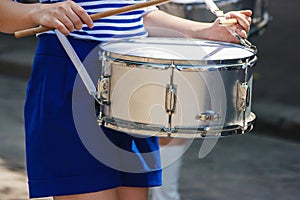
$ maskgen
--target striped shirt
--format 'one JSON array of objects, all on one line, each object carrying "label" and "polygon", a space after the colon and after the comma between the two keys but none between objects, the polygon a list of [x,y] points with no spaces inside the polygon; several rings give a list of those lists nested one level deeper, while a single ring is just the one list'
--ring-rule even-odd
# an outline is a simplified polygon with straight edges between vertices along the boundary
[{"label": "striped shirt", "polygon": [[[129,12],[125,13],[104,18],[100,19],[94,21],[94,27],[91,29],[84,25],[82,30],[72,32],[70,35],[77,38],[101,41],[107,41],[119,39],[123,39],[139,37],[144,37],[148,34],[144,27],[143,22],[143,15],[149,12],[158,9],[154,6],[143,9],[136,10]],[[146,1],[147,0],[73,0],[85,9],[89,15],[105,11]],[[41,3],[52,3],[61,1],[63,0],[40,0]],[[54,33],[54,31],[50,31],[46,33]]]}]

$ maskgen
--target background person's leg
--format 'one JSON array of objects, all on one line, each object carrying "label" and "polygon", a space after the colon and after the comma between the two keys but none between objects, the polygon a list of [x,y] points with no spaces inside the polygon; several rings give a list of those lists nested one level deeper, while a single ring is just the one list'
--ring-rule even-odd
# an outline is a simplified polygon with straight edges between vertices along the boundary
[{"label": "background person's leg", "polygon": [[[161,151],[161,158],[162,166],[164,167],[162,173],[162,180],[163,184],[159,187],[151,188],[151,200],[180,200],[180,196],[178,190],[178,181],[180,174],[180,170],[182,163],[182,156],[186,148],[186,144],[181,142],[178,143],[174,145],[167,145],[163,146],[164,150],[165,151]],[[168,165],[168,159],[172,159],[173,156],[175,160],[175,161]],[[175,159],[175,157],[178,157],[178,159]]]}]

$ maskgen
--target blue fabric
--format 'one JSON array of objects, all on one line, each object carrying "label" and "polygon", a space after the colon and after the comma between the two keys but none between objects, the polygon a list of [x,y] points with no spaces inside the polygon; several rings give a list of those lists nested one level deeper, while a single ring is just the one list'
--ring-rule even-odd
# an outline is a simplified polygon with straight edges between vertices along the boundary
[{"label": "blue fabric", "polygon": [[[120,186],[125,186],[148,187],[161,185],[161,169],[149,169],[148,161],[143,160],[142,152],[148,152],[157,151],[159,147],[158,142],[156,137],[144,138],[137,138],[130,135],[105,128],[98,132],[88,134],[104,134],[111,141],[122,149],[132,152],[136,155],[145,171],[144,173],[125,172],[102,163],[91,154],[83,143],[76,129],[72,112],[72,103],[73,93],[79,90],[86,91],[85,87],[81,88],[74,85],[77,73],[75,69],[55,35],[41,35],[39,41],[33,66],[31,79],[28,84],[25,106],[26,155],[27,167],[29,182],[30,198],[85,193],[99,191]],[[69,38],[72,45],[77,51],[79,57],[83,60],[93,49],[97,49],[98,42],[90,41],[77,40],[73,38]],[[108,152],[102,145],[103,141],[96,141],[100,152],[104,152],[113,160],[123,160],[122,165],[126,162],[126,158],[121,158],[119,152]],[[155,165],[159,165],[160,160],[158,152],[152,154]],[[95,58],[95,68],[100,68],[99,63],[99,59]],[[100,69],[98,74],[93,74],[94,77],[99,77]],[[76,101],[80,101],[80,96]]]}]

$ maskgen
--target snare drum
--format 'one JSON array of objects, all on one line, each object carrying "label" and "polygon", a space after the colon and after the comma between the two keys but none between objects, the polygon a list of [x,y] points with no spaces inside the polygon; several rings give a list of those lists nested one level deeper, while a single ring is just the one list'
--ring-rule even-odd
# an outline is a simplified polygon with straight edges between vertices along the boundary
[{"label": "snare drum", "polygon": [[[214,1],[222,11],[227,12],[229,11],[249,9],[253,11],[251,28],[249,34],[251,35],[257,32],[262,30],[268,24],[269,20],[269,15],[267,10],[268,6],[268,0],[250,0],[252,1],[246,0],[214,0]],[[162,10],[166,12],[180,17],[197,21],[210,22],[214,21],[216,17],[210,12],[206,5],[204,0],[172,0],[171,2],[159,6],[160,10]]]},{"label": "snare drum", "polygon": [[178,38],[150,38],[125,40],[105,43],[101,45],[102,74],[98,84],[98,98],[101,103],[99,114],[99,123],[109,128],[132,134],[144,136],[178,137],[185,138],[222,136],[249,132],[252,128],[255,117],[251,110],[252,72],[257,59],[255,51],[236,44],[194,39]]}]

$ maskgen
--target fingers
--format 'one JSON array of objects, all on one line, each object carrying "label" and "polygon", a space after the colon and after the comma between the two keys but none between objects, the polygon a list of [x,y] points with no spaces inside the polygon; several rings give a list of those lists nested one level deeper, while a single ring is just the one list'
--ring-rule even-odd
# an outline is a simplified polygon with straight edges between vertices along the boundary
[{"label": "fingers", "polygon": [[247,34],[250,30],[250,28],[252,21],[251,17],[252,13],[252,11],[250,10],[244,10],[242,11],[234,11],[227,13],[226,13],[225,17],[228,18],[233,18],[237,19],[238,24],[229,28],[232,30],[233,30],[242,37],[245,38],[247,38]]},{"label": "fingers", "polygon": [[247,16],[244,15],[238,12],[233,12],[231,13],[230,14],[231,18],[236,18],[238,22],[239,25],[248,32],[250,29],[251,21],[251,17]]},{"label": "fingers", "polygon": [[238,25],[237,27],[236,25],[235,32],[243,38],[247,38],[247,33],[249,32],[244,30],[246,29],[244,29],[240,26]]},{"label": "fingers", "polygon": [[[84,24],[85,24],[90,28],[94,27],[93,26],[93,22],[91,18],[83,8],[77,4],[72,1],[66,1],[66,5],[67,4],[64,8],[65,8],[64,12],[66,17],[63,22],[65,22],[64,23],[70,32],[72,32],[76,29],[77,30],[81,30],[83,25]],[[66,19],[67,17],[68,19],[68,20]]]},{"label": "fingers", "polygon": [[245,15],[246,16],[251,17],[252,15],[252,11],[250,10],[242,10],[238,12],[240,12],[240,13]]},{"label": "fingers", "polygon": [[[89,28],[93,28],[93,20],[91,18],[82,7],[76,4],[75,4],[74,8],[73,6],[72,8],[74,12],[74,13],[78,14],[76,15],[81,17],[76,20],[80,19],[82,23],[87,25]],[[80,29],[78,29],[79,31],[82,27],[81,25]],[[77,21],[78,23],[80,22],[78,21]]]},{"label": "fingers", "polygon": [[62,33],[67,35],[74,31],[76,26],[77,29],[78,28],[82,26],[81,24],[82,24],[81,20],[79,18],[79,22],[78,19],[79,17],[75,15],[70,7],[66,7],[62,5],[57,7],[58,13],[53,16],[56,17],[57,25],[58,26],[54,28],[56,28],[62,32]]},{"label": "fingers", "polygon": [[42,13],[41,22],[40,24],[45,26],[48,27],[52,27],[59,30],[61,32],[66,35],[67,35],[74,31],[75,30],[81,30],[84,24],[85,24],[90,28],[94,27],[93,26],[93,22],[91,18],[83,8],[77,4],[72,1],[66,0],[68,1],[58,3],[45,5]]}]

